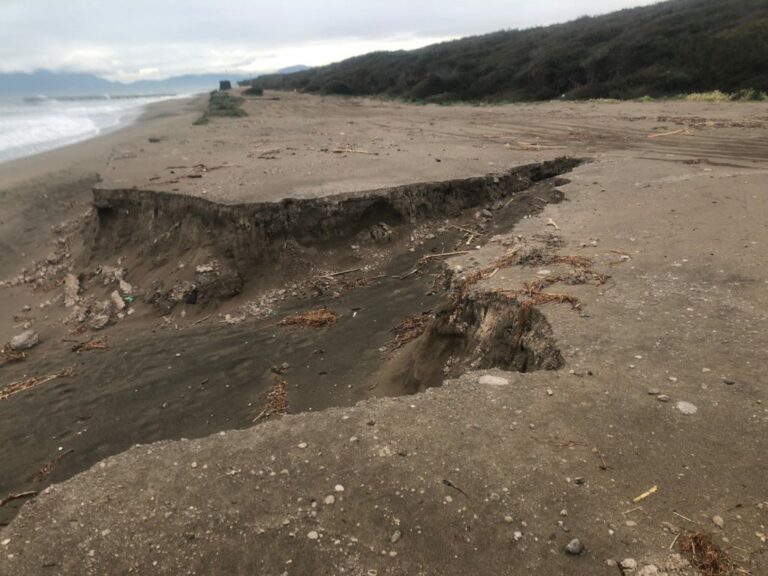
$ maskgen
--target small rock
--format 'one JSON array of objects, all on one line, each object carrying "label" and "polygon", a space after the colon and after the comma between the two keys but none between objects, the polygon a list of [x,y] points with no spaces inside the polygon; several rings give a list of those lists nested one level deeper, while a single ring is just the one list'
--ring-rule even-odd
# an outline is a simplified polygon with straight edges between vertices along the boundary
[{"label": "small rock", "polygon": [[670,397],[669,396],[664,394],[659,394],[661,395],[656,396],[656,398],[659,402],[663,402],[665,403],[670,401]]},{"label": "small rock", "polygon": [[696,406],[690,402],[684,401],[679,401],[676,405],[677,410],[684,414],[689,415],[695,414],[698,410]]},{"label": "small rock", "polygon": [[584,551],[585,547],[584,546],[579,539],[575,538],[568,543],[565,549],[566,553],[573,555],[581,555]]},{"label": "small rock", "polygon": [[390,540],[393,544],[397,542],[401,539],[403,533],[399,530],[395,530],[392,535],[391,534]]},{"label": "small rock", "polygon": [[501,386],[505,386],[509,384],[509,380],[508,379],[491,375],[483,375],[479,380],[480,385]]},{"label": "small rock", "polygon": [[333,505],[335,502],[335,496],[333,495],[329,495],[325,497],[324,502],[327,505]]},{"label": "small rock", "polygon": [[191,468],[196,469],[198,467],[198,463],[195,461],[194,461],[190,464]]},{"label": "small rock", "polygon": [[712,522],[718,527],[722,529],[724,526],[724,521],[722,517],[718,515],[716,515],[712,517]]},{"label": "small rock", "polygon": [[316,540],[320,537],[319,536],[318,532],[313,530],[313,531],[308,532],[307,535],[308,539],[312,540]]},{"label": "small rock", "polygon": [[344,492],[345,489],[343,485],[339,484],[336,484],[334,488],[335,492],[340,493]]},{"label": "small rock", "polygon": [[30,312],[32,308],[28,305],[24,305],[22,308],[22,311],[25,312]]},{"label": "small rock", "polygon": [[659,570],[657,566],[651,564],[644,567],[638,572],[638,576],[659,576]]},{"label": "small rock", "polygon": [[21,351],[28,350],[39,344],[40,341],[38,332],[31,330],[27,330],[13,337],[10,342],[10,348],[14,351]]},{"label": "small rock", "polygon": [[307,448],[308,444],[306,442],[302,442],[298,444],[298,448],[303,449]]},{"label": "small rock", "polygon": [[70,273],[65,276],[64,281],[64,301],[65,307],[70,308],[76,305],[79,301],[80,283],[78,277]]},{"label": "small rock", "polygon": [[516,541],[520,541],[518,540],[522,539],[523,535],[521,531],[515,531],[513,534],[513,539]]},{"label": "small rock", "polygon": [[110,294],[110,298],[113,304],[116,311],[120,311],[124,310],[126,306],[125,302],[118,291],[114,291]]},{"label": "small rock", "polygon": [[723,378],[722,380],[724,384],[731,386],[736,384],[736,381],[732,379],[727,378]]},{"label": "small rock", "polygon": [[504,519],[505,523],[509,523],[508,524],[513,522],[513,517],[511,516],[505,516]]},{"label": "small rock", "polygon": [[657,396],[661,395],[661,393],[660,389],[656,388],[653,388],[648,390],[648,394],[653,396]]},{"label": "small rock", "polygon": [[100,330],[106,327],[110,323],[111,319],[109,315],[105,314],[94,314],[89,321],[89,326],[94,330]]},{"label": "small rock", "polygon": [[625,558],[620,564],[620,565],[624,571],[634,571],[637,567],[637,561],[631,558]]},{"label": "small rock", "polygon": [[625,523],[626,526],[631,528],[637,526],[637,522],[631,520],[627,520]]}]

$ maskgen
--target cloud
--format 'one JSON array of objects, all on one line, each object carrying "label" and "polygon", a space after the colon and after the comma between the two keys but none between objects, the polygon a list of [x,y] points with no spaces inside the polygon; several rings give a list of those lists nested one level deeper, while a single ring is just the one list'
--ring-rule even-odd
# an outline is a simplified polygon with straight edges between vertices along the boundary
[{"label": "cloud", "polygon": [[19,0],[1,0],[0,9],[0,70],[29,70],[39,68],[92,71],[120,80],[163,76],[191,72],[226,71],[267,71],[298,63],[318,65],[374,50],[410,49],[451,38],[509,28],[519,28],[562,21],[586,14],[602,13],[639,4],[649,4],[652,0],[540,0],[536,2],[516,0],[485,0],[454,2],[431,0],[217,0]]}]

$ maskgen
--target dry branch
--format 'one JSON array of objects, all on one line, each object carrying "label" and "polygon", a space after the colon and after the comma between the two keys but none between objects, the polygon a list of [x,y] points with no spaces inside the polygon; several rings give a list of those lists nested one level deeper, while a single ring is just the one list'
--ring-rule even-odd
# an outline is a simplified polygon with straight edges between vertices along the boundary
[{"label": "dry branch", "polygon": [[324,309],[319,310],[311,311],[287,317],[278,323],[279,326],[285,326],[298,325],[304,327],[312,327],[317,328],[335,324],[341,316],[332,310]]},{"label": "dry branch", "polygon": [[34,377],[12,383],[0,389],[0,401],[5,400],[13,395],[23,391],[59,378],[74,376],[75,372],[74,366],[64,369],[57,373],[41,377]]}]

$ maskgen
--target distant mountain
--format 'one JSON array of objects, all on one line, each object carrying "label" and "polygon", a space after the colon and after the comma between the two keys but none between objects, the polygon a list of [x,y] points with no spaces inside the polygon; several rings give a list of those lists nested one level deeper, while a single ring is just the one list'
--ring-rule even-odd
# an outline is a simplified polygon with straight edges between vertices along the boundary
[{"label": "distant mountain", "polygon": [[304,65],[295,65],[289,67],[283,68],[277,71],[276,74],[288,74],[305,71],[309,69],[309,67]]},{"label": "distant mountain", "polygon": [[63,73],[41,70],[31,73],[0,73],[0,94],[33,96],[38,95],[67,95],[100,94],[114,90],[116,84],[92,74],[82,73]]},{"label": "distant mountain", "polygon": [[534,100],[561,98],[635,98],[720,90],[753,98],[759,91],[768,92],[768,0],[673,0],[595,17],[584,17],[568,23],[522,30],[508,30],[442,43],[411,51],[377,52],[292,74],[263,76],[256,83],[264,88],[347,95],[377,95],[434,102],[467,101]]},{"label": "distant mountain", "polygon": [[[76,96],[106,94],[148,94],[193,92],[216,89],[220,80],[229,80],[234,83],[246,79],[258,77],[258,74],[247,75],[222,73],[208,74],[195,74],[176,76],[161,80],[143,80],[130,83],[113,82],[92,74],[84,73],[54,72],[46,70],[39,70],[29,73],[0,73],[0,95],[25,96]],[[287,73],[306,70],[307,66],[292,66],[277,73]]]}]

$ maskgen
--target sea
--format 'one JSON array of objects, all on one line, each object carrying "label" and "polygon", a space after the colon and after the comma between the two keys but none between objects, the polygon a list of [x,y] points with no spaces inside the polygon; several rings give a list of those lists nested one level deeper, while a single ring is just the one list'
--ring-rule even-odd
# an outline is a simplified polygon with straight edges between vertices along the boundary
[{"label": "sea", "polygon": [[50,150],[85,140],[116,129],[137,120],[149,103],[187,96],[174,94],[158,95],[111,95],[52,97],[38,96],[28,97],[0,98],[0,163]]}]

